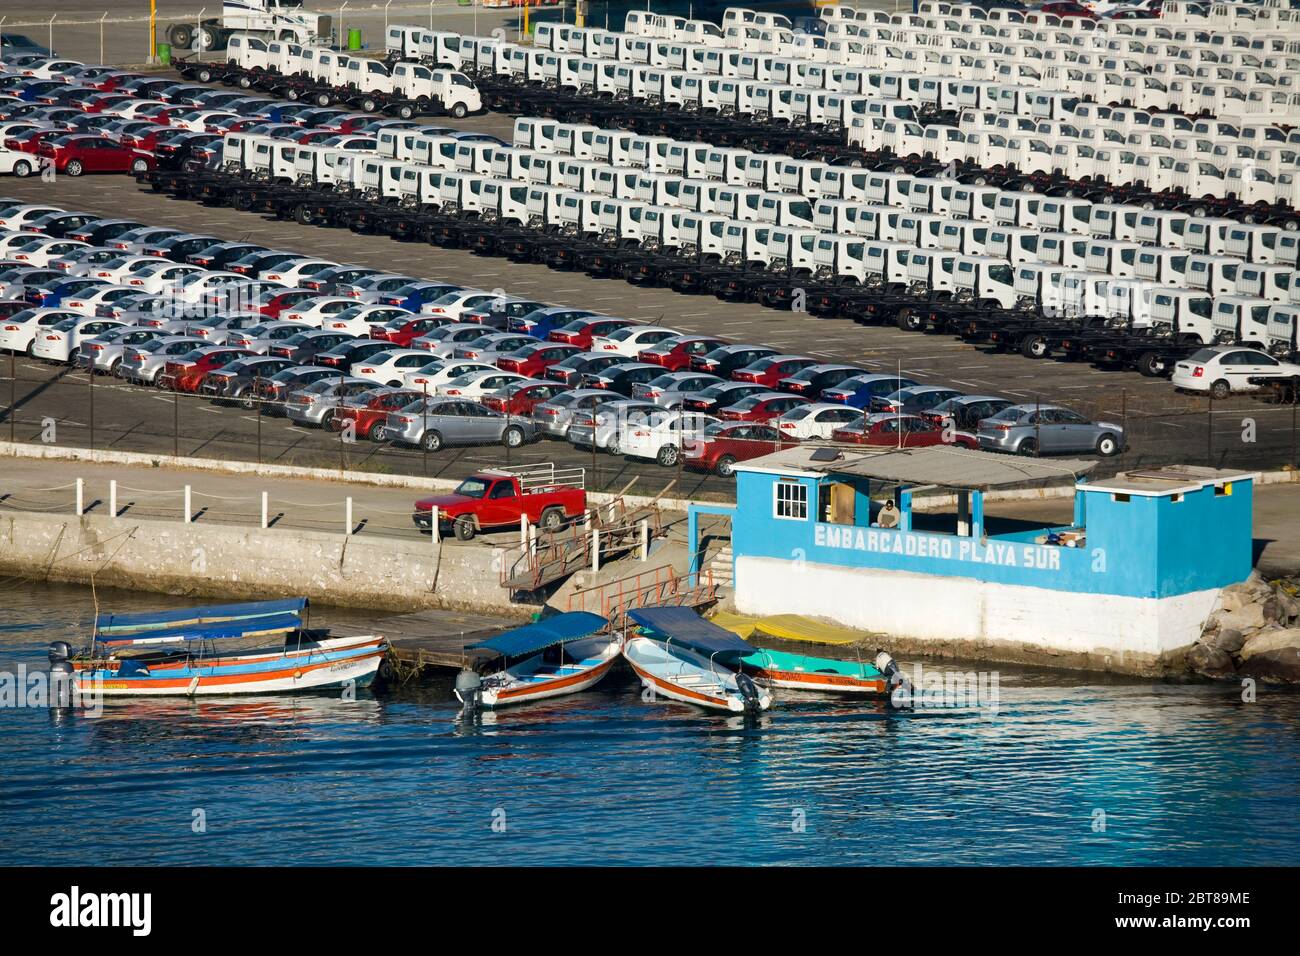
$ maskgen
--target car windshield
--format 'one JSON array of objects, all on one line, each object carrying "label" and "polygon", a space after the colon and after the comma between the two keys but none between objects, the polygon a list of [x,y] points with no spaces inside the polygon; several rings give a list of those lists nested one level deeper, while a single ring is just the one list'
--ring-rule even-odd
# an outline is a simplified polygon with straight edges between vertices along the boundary
[{"label": "car windshield", "polygon": [[461,496],[472,498],[483,498],[488,488],[488,484],[485,480],[476,478],[468,478],[463,481],[455,490],[454,494]]}]

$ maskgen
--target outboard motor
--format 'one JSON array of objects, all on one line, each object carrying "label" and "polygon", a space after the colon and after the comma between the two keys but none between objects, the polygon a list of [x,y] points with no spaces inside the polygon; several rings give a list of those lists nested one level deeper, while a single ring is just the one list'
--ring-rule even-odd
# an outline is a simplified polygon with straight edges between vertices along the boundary
[{"label": "outboard motor", "polygon": [[735,678],[737,690],[744,702],[746,713],[758,713],[762,710],[759,691],[753,680],[745,673],[736,673]]},{"label": "outboard motor", "polygon": [[476,713],[482,708],[482,678],[476,671],[466,668],[457,673],[454,686],[454,693],[464,706],[464,711],[467,715]]},{"label": "outboard motor", "polygon": [[68,707],[72,705],[74,669],[69,659],[73,651],[69,643],[64,641],[55,641],[48,645],[47,654],[50,666],[51,698],[51,705],[57,707]]},{"label": "outboard motor", "polygon": [[[904,674],[890,654],[881,650],[874,659],[874,665],[886,678],[891,700],[898,701],[900,697],[910,708],[912,700],[912,684],[908,677]],[[901,695],[894,693],[900,689],[904,692]]]}]

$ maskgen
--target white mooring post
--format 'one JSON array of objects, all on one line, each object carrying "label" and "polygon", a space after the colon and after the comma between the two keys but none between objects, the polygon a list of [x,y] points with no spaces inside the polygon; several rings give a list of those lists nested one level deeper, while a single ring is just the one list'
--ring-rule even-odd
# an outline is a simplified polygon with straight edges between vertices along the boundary
[{"label": "white mooring post", "polygon": [[116,519],[118,515],[117,498],[117,480],[110,480],[109,498],[110,497],[109,507],[110,519]]},{"label": "white mooring post", "polygon": [[648,559],[649,540],[648,521],[643,518],[640,522],[640,560],[644,562]]},{"label": "white mooring post", "polygon": [[519,540],[521,545],[527,544],[528,538],[528,520],[526,514],[521,514],[520,518],[519,533]]},{"label": "white mooring post", "polygon": [[434,506],[431,510],[431,541],[435,544],[440,544],[440,530],[439,526],[440,518],[440,510],[438,506]]},{"label": "white mooring post", "polygon": [[269,510],[268,493],[264,491],[261,494],[261,528],[265,531],[268,527],[268,514]]},{"label": "white mooring post", "polygon": [[84,512],[84,480],[81,478],[76,478],[76,495],[75,512],[78,517],[82,516]]},{"label": "white mooring post", "polygon": [[592,529],[592,542],[591,546],[592,550],[591,569],[593,574],[598,572],[600,568],[600,533],[599,528]]},{"label": "white mooring post", "polygon": [[191,486],[187,484],[184,488],[184,523],[191,523],[192,519],[192,493]]},{"label": "white mooring post", "polygon": [[353,499],[349,495],[346,499],[345,514],[345,534],[350,536],[353,532]]}]

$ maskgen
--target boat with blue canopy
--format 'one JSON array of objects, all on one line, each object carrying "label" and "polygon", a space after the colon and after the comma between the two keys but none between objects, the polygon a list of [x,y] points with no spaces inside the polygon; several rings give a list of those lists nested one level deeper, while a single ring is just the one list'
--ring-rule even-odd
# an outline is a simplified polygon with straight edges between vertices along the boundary
[{"label": "boat with blue canopy", "polygon": [[639,608],[628,611],[626,617],[638,626],[638,632],[624,641],[623,655],[646,688],[656,695],[710,709],[738,713],[755,713],[767,710],[771,704],[770,694],[739,670],[740,660],[758,650],[734,633],[700,617],[692,608],[677,606]]},{"label": "boat with blue canopy", "polygon": [[68,674],[79,693],[125,696],[202,696],[222,694],[278,693],[346,686],[361,687],[371,684],[389,646],[382,636],[331,637],[328,631],[308,627],[309,602],[305,597],[154,612],[97,615],[89,647],[75,655],[68,643],[59,641],[49,645],[51,671]]},{"label": "boat with blue canopy", "polygon": [[593,686],[608,674],[620,655],[621,640],[609,631],[607,618],[590,612],[566,612],[544,620],[506,631],[467,647],[466,651],[492,655],[506,664],[499,670],[486,676],[467,668],[457,676],[455,691],[458,698],[468,709],[493,708],[580,692]]}]

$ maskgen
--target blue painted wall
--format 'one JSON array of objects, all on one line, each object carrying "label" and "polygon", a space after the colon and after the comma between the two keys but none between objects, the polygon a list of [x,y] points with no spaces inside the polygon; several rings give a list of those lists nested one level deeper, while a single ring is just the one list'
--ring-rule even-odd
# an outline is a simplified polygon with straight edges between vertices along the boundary
[{"label": "blue painted wall", "polygon": [[[737,471],[737,508],[733,525],[734,557],[752,556],[861,568],[896,570],[1078,592],[1143,597],[1163,597],[1223,586],[1245,579],[1251,571],[1251,481],[1232,482],[1230,494],[1216,494],[1213,485],[1181,498],[1134,496],[1123,502],[1105,490],[1080,490],[1087,517],[1087,539],[1083,548],[1035,545],[1031,539],[1041,532],[1023,532],[980,539],[955,535],[869,528],[863,490],[858,483],[855,527],[818,522],[818,479]],[[804,521],[774,517],[774,485],[781,480],[796,481],[807,489],[809,517]]]}]

